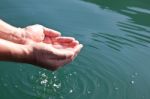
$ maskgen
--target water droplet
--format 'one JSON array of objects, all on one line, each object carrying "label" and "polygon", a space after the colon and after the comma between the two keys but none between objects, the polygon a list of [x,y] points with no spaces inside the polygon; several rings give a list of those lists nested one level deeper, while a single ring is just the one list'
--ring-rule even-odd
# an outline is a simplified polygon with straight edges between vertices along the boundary
[{"label": "water droplet", "polygon": [[46,74],[44,73],[43,72],[42,77],[46,77]]},{"label": "water droplet", "polygon": [[60,88],[61,87],[61,83],[57,84],[54,83],[53,86],[57,88]]},{"label": "water droplet", "polygon": [[72,76],[71,72],[69,75]]},{"label": "water droplet", "polygon": [[39,71],[39,74],[41,74],[41,71]]},{"label": "water droplet", "polygon": [[69,92],[70,93],[74,92],[73,91],[72,88]]},{"label": "water droplet", "polygon": [[134,77],[138,76],[138,73],[136,72],[132,75],[131,76],[132,78],[136,78]]},{"label": "water droplet", "polygon": [[41,81],[41,84],[45,84],[49,81],[46,79],[45,79]]},{"label": "water droplet", "polygon": [[55,79],[58,77],[54,76],[54,80]]},{"label": "water droplet", "polygon": [[131,83],[132,84],[136,83],[132,80]]}]

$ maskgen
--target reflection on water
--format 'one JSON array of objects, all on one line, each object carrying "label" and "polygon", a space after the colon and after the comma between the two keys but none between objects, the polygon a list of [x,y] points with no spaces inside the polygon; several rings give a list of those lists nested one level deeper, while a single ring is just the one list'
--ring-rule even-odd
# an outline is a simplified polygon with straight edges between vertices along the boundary
[{"label": "reflection on water", "polygon": [[102,0],[83,0],[85,1],[93,3],[97,5],[99,5],[100,8],[105,9],[109,9],[111,10],[127,16],[130,18],[130,21],[136,24],[144,26],[148,26],[149,28],[150,24],[150,19],[149,17],[150,13],[149,9],[150,11],[150,5],[149,7],[150,1],[148,0],[131,0],[133,1],[129,0],[120,0],[110,1],[104,0],[106,1]]},{"label": "reflection on water", "polygon": [[149,89],[150,91],[150,81],[149,77],[150,73],[150,60],[149,62],[150,55],[149,51],[150,41],[150,0],[116,0],[114,1],[102,0],[43,0],[42,2],[39,0],[22,0],[24,1],[16,0],[12,1],[4,0],[0,0],[0,17],[5,20],[17,26],[24,26],[29,24],[38,23],[43,24],[47,26],[61,31],[63,35],[72,36],[78,39],[82,43],[84,44],[84,47],[80,54],[75,61],[65,67],[53,72],[38,68],[27,64],[16,63],[0,62],[0,98],[5,99],[21,99],[19,98],[26,99],[150,99]]},{"label": "reflection on water", "polygon": [[116,0],[117,4],[113,1],[95,0],[83,0],[85,1],[93,3],[97,5],[99,5],[100,8],[105,9],[111,10],[124,15],[128,17],[126,20],[127,21],[120,21],[116,23],[118,27],[121,31],[120,33],[116,33],[120,35],[114,35],[112,32],[108,33],[94,33],[93,36],[94,36],[93,40],[97,40],[98,41],[102,38],[97,38],[100,37],[105,38],[106,41],[105,42],[103,41],[102,43],[107,43],[105,44],[112,48],[116,50],[120,50],[118,49],[123,47],[122,46],[128,45],[129,46],[133,46],[137,44],[139,45],[146,46],[147,46],[146,44],[150,43],[150,34],[149,36],[150,30],[150,12],[149,10],[150,8],[148,4],[149,2],[148,0],[140,1],[135,0],[131,1],[121,0],[123,1]]}]

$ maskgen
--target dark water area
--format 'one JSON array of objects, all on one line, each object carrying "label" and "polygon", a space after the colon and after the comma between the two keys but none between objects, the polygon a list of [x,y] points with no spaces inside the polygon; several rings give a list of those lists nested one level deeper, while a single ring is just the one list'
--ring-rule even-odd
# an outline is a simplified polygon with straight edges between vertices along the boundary
[{"label": "dark water area", "polygon": [[76,60],[62,68],[54,72],[39,68],[32,65],[19,63],[4,62],[0,62],[0,99],[150,99],[150,0],[0,0],[0,18],[15,26],[22,27],[32,24],[41,24],[46,26],[57,30],[62,32],[62,35],[74,37],[84,44],[84,48],[76,59]]}]

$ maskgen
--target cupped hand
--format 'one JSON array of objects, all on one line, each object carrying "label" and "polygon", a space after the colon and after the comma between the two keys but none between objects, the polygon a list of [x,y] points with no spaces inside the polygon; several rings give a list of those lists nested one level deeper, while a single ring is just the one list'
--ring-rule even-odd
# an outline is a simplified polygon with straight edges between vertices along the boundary
[{"label": "cupped hand", "polygon": [[1,22],[1,39],[5,39],[0,41],[2,42],[1,43],[2,49],[0,50],[2,55],[0,56],[2,56],[1,60],[3,60],[19,62],[31,63],[38,66],[52,70],[54,70],[70,62],[77,56],[80,51],[82,47],[82,44],[79,44],[79,42],[73,38],[71,37],[65,37],[61,36],[60,32],[47,28],[41,25],[36,25],[28,26],[25,28],[17,28],[6,23],[2,21]]},{"label": "cupped hand", "polygon": [[51,70],[55,70],[60,67],[66,64],[71,62],[78,54],[83,46],[82,44],[79,44],[79,42],[72,38],[68,37],[56,37],[55,41],[53,41],[53,45],[51,42],[51,44],[47,44],[42,42],[38,43],[34,43],[30,45],[33,45],[29,47],[33,47],[33,51],[32,49],[31,54],[32,56],[30,58],[32,57],[32,64],[34,64],[47,69]]},{"label": "cupped hand", "polygon": [[75,58],[78,54],[83,46],[82,44],[78,44],[80,43],[72,37],[65,37],[61,36],[61,33],[57,31],[47,28],[41,25],[31,25],[33,26],[29,26],[23,29],[26,34],[27,42],[27,46],[28,44],[30,45],[30,49],[34,49],[30,51],[30,57],[28,58],[32,58],[30,62],[35,65],[37,65],[44,68],[51,70],[55,70],[60,67],[66,64],[71,62],[71,61],[75,59]]}]

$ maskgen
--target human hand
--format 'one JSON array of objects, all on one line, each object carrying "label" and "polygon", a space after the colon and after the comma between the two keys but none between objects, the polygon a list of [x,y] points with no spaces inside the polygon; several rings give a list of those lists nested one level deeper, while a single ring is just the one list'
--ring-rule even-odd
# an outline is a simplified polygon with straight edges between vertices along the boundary
[{"label": "human hand", "polygon": [[30,44],[32,41],[30,48],[33,48],[30,55],[31,55],[29,60],[33,60],[29,62],[33,63],[31,64],[37,65],[41,67],[46,68],[52,70],[54,70],[66,64],[71,62],[78,54],[83,46],[82,44],[79,44],[79,42],[73,38],[71,37],[62,37],[60,32],[47,28],[41,25],[34,25],[23,28],[25,34],[27,39],[27,44]]},{"label": "human hand", "polygon": [[78,54],[83,46],[82,44],[79,44],[79,42],[72,38],[68,37],[56,37],[55,41],[53,41],[53,45],[51,42],[51,44],[47,44],[42,42],[36,43],[32,42],[28,44],[28,49],[33,49],[29,51],[31,52],[30,53],[28,57],[30,61],[31,64],[37,65],[43,68],[45,68],[51,70],[55,70],[60,67],[66,64],[71,62]]},{"label": "human hand", "polygon": [[0,21],[0,47],[1,45],[0,54],[0,60],[11,61],[19,62],[30,63],[35,65],[52,70],[54,70],[58,68],[67,63],[71,62],[78,54],[83,46],[79,42],[73,38],[69,37],[62,37],[60,33],[59,32],[45,27],[41,25],[35,25],[29,26],[25,28],[17,28],[6,23],[1,20]]}]

